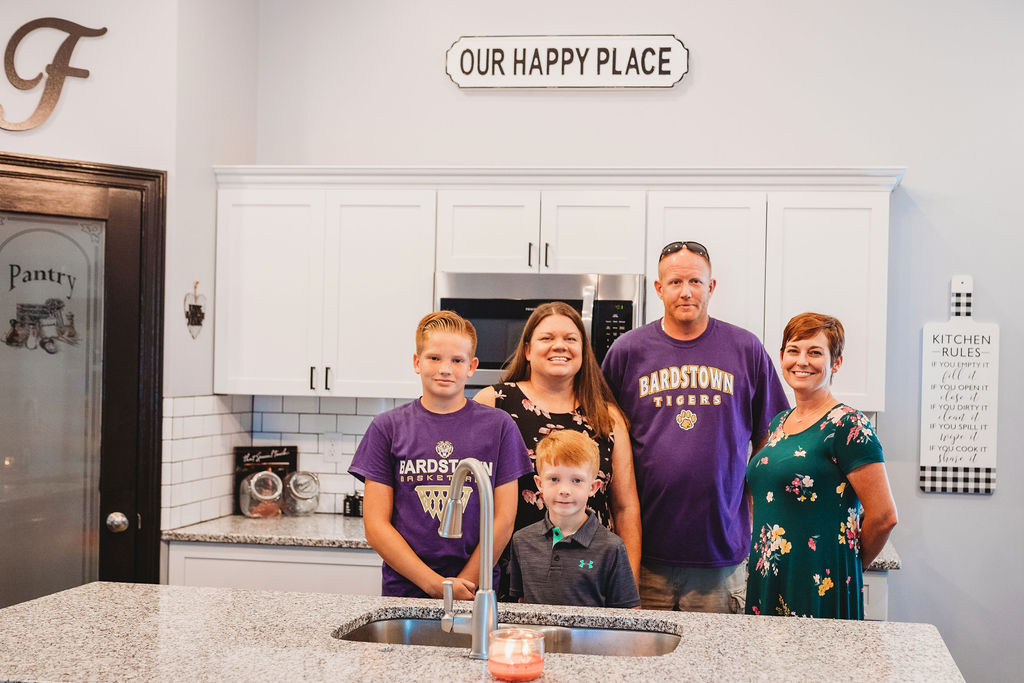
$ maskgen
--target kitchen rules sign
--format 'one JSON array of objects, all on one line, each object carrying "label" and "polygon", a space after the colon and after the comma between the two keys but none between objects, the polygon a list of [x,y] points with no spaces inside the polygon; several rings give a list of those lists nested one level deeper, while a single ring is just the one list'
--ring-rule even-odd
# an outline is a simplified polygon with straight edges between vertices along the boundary
[{"label": "kitchen rules sign", "polygon": [[453,43],[446,54],[446,72],[459,88],[672,88],[688,70],[688,51],[679,39],[672,35],[563,35],[559,36],[463,36]]},{"label": "kitchen rules sign", "polygon": [[996,481],[996,463],[999,329],[997,324],[975,322],[971,316],[972,281],[970,276],[954,276],[952,291],[952,318],[944,323],[928,323],[923,327],[920,487],[925,492],[994,493]]}]

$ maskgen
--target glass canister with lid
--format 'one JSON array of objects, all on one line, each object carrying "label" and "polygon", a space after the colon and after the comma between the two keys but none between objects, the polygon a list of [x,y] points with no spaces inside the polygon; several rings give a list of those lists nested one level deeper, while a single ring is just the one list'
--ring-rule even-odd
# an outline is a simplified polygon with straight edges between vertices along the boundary
[{"label": "glass canister with lid", "polygon": [[294,516],[308,515],[314,513],[318,507],[320,486],[318,478],[315,473],[302,471],[288,473],[284,480],[284,492],[283,496],[284,514]]},{"label": "glass canister with lid", "polygon": [[242,481],[239,490],[239,503],[241,511],[246,517],[279,517],[282,513],[281,506],[284,486],[280,477],[271,470],[264,470],[247,475]]}]

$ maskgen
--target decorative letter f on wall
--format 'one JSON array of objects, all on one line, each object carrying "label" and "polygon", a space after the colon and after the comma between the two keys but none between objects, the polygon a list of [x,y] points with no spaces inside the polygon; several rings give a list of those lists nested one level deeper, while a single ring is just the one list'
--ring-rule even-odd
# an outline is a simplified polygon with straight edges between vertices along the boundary
[{"label": "decorative letter f on wall", "polygon": [[45,69],[47,76],[42,96],[35,110],[27,120],[17,123],[8,121],[3,118],[3,107],[0,105],[0,129],[15,131],[32,129],[44,123],[55,108],[60,96],[64,82],[67,77],[87,78],[90,71],[70,66],[71,55],[79,39],[83,37],[96,37],[106,34],[107,28],[91,29],[67,20],[51,17],[38,19],[25,24],[12,35],[7,45],[4,55],[4,66],[7,77],[11,84],[20,90],[30,90],[36,87],[43,77],[43,73],[38,73],[34,78],[27,80],[20,78],[15,69],[14,58],[17,48],[25,36],[39,28],[51,28],[66,32],[68,35],[58,49],[51,64],[47,65]]}]

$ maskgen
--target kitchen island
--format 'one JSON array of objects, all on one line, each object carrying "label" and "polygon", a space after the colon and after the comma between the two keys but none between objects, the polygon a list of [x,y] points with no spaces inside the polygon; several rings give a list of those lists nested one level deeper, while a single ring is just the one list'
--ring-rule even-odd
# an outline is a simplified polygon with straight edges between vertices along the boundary
[{"label": "kitchen island", "polygon": [[[415,680],[490,681],[485,662],[468,659],[468,649],[352,642],[334,637],[372,620],[399,617],[440,618],[440,601],[313,593],[264,592],[236,589],[96,582],[0,610],[0,680],[50,681],[81,680],[213,681],[270,680]],[[501,604],[499,618],[502,622],[611,627],[669,632],[681,636],[675,651],[658,657],[547,654],[543,679],[547,681],[614,680],[780,680],[784,679],[960,681],[964,680],[934,625],[904,623],[832,621],[792,618]]]}]

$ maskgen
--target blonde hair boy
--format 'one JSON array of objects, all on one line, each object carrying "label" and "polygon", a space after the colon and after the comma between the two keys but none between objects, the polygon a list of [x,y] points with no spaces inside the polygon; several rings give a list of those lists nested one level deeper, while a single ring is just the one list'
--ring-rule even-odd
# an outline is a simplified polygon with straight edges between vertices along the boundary
[{"label": "blonde hair boy", "polygon": [[436,332],[446,332],[466,337],[470,342],[470,357],[475,356],[477,341],[477,336],[475,328],[472,323],[451,311],[443,310],[425,315],[418,323],[415,336],[417,354],[422,353],[428,336]]}]

